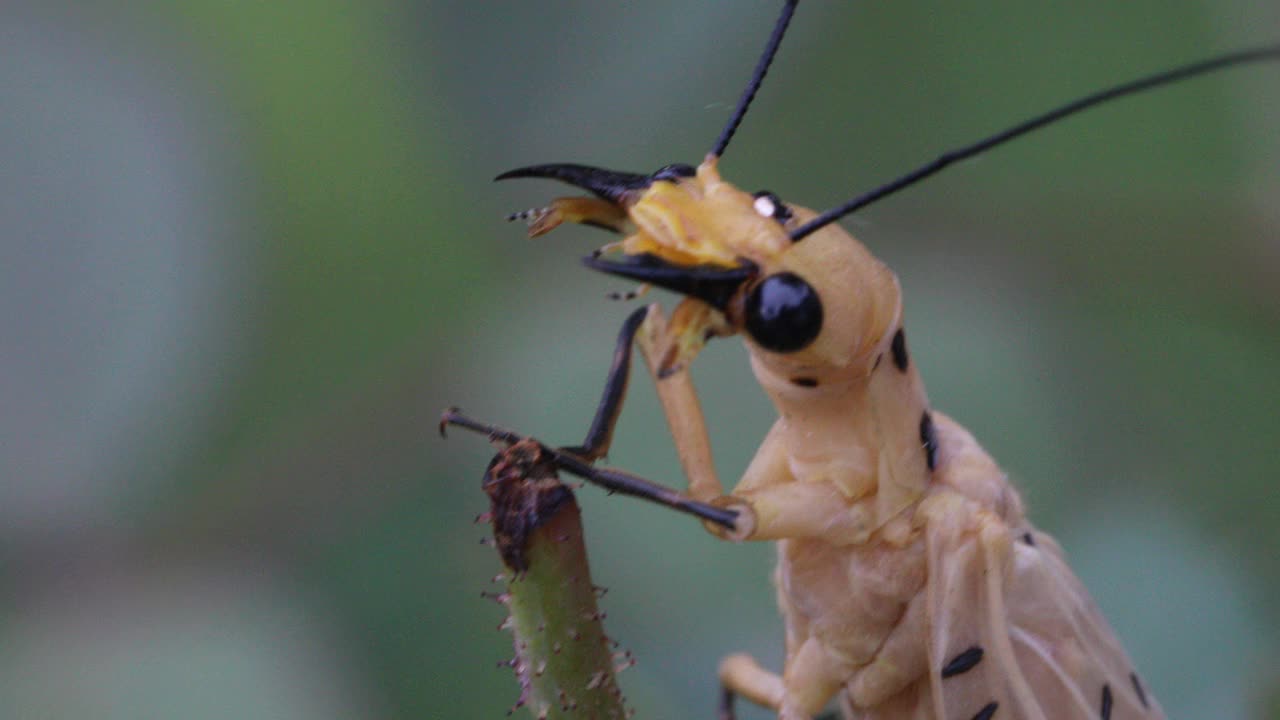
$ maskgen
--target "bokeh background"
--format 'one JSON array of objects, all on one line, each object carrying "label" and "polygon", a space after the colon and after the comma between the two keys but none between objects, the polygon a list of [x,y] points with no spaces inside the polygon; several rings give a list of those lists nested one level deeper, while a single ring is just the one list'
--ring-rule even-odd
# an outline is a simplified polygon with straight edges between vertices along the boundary
[{"label": "bokeh background", "polygon": [[[474,435],[435,436],[436,413],[450,403],[557,443],[577,442],[591,414],[624,307],[603,298],[620,283],[581,270],[577,259],[608,237],[573,227],[532,243],[502,216],[564,192],[548,183],[490,184],[497,171],[535,162],[576,161],[639,171],[701,159],[731,107],[777,12],[778,2],[364,2],[315,0],[76,3],[21,1],[0,4],[0,718],[494,718],[516,699],[499,608],[479,598],[499,566],[473,519],[486,505],[477,484],[491,451]],[[1057,535],[1172,717],[1279,718],[1280,480],[1280,66],[1210,77],[1100,110],[969,163],[845,223],[902,276],[913,349],[935,404],[970,427],[1019,483],[1038,525]],[[1280,38],[1280,5],[1256,1],[1033,4],[999,0],[977,4],[807,2],[722,169],[730,180],[823,208],[1011,121],[1103,85],[1216,52]],[[610,630],[640,661],[620,679],[639,718],[711,717],[717,657],[741,649],[779,665],[782,633],[772,604],[770,547],[722,545],[685,518],[589,489],[579,493]],[[720,341],[695,364],[723,477],[737,477],[772,418],[736,343]],[[635,381],[611,461],[652,478],[680,481],[649,383]]]}]

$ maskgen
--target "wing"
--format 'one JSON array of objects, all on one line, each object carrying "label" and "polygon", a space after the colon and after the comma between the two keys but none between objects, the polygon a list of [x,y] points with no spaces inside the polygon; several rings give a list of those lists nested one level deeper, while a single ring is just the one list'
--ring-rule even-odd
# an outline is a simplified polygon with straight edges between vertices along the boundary
[{"label": "wing", "polygon": [[929,692],[937,719],[1030,720],[1164,718],[1154,698],[1147,694],[1121,644],[1064,559],[1060,547],[1051,537],[1030,528],[1010,528],[999,516],[956,494],[944,493],[925,508],[928,575],[924,596],[928,628]]}]

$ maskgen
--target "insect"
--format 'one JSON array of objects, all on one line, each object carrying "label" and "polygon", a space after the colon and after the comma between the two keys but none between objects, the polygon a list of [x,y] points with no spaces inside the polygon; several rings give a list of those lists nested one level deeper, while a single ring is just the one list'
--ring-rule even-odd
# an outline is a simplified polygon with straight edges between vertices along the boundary
[{"label": "insect", "polygon": [[[729,655],[720,666],[722,718],[733,718],[735,697],[742,696],[790,720],[814,717],[835,698],[848,718],[1159,718],[1163,711],[1051,538],[1033,528],[1005,475],[965,429],[930,406],[909,350],[901,291],[895,275],[835,221],[956,163],[1084,109],[1127,95],[1233,65],[1280,59],[1280,46],[1231,54],[1126,83],[1069,103],[958,150],[822,214],[785,201],[768,191],[746,193],[721,178],[718,166],[781,44],[798,1],[788,1],[736,110],[705,160],[697,167],[673,164],[643,175],[564,163],[519,168],[498,177],[556,179],[590,192],[518,214],[538,236],[570,221],[628,234],[585,260],[590,268],[685,295],[668,317],[656,304],[633,312],[623,325],[598,411],[581,445],[551,451],[560,467],[612,490],[643,497],[701,518],[712,532],[729,540],[775,540],[780,548],[775,582],[786,629],[786,658],[781,672],[768,671],[746,655]],[[742,335],[756,377],[780,415],[736,487],[726,494],[711,461],[706,428],[687,369],[709,338]],[[608,451],[636,347],[650,367],[689,485],[683,493],[596,464]],[[521,437],[450,413],[446,420],[511,442]]]}]

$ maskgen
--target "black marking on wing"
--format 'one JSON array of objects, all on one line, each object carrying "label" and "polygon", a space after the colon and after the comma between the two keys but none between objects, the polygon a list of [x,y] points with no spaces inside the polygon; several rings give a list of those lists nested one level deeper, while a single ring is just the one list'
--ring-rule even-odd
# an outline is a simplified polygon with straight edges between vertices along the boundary
[{"label": "black marking on wing", "polygon": [[986,705],[973,716],[972,720],[990,720],[994,715],[998,707],[998,703],[993,701]]},{"label": "black marking on wing", "polygon": [[905,372],[909,364],[909,359],[906,348],[905,341],[905,335],[903,329],[899,328],[892,339],[891,348],[894,365],[898,368],[899,371]]},{"label": "black marking on wing", "polygon": [[1130,678],[1135,691],[1140,701],[1144,708],[1149,709],[1149,703],[1144,689],[1136,673],[1130,672]]},{"label": "black marking on wing", "polygon": [[1100,714],[1101,720],[1110,720],[1113,700],[1110,688],[1108,684],[1104,684],[1102,691]]},{"label": "black marking on wing", "polygon": [[927,466],[930,471],[934,470],[936,466],[936,458],[938,446],[934,424],[929,412],[925,411],[922,416],[920,423],[919,430],[920,440],[925,451]]},{"label": "black marking on wing", "polygon": [[945,679],[965,672],[976,666],[982,659],[985,651],[980,647],[975,645],[963,651],[957,655],[942,668],[941,673],[941,677]]}]

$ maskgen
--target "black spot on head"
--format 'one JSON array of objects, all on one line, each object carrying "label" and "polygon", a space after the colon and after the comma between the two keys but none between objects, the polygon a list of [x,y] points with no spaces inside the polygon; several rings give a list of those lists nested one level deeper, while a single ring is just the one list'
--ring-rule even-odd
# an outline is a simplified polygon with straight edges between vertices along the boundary
[{"label": "black spot on head", "polygon": [[1104,684],[1102,691],[1100,714],[1101,720],[1110,720],[1113,700],[1109,685]]},{"label": "black spot on head", "polygon": [[1130,678],[1135,691],[1143,707],[1149,709],[1149,703],[1144,689],[1136,673],[1130,673]]},{"label": "black spot on head", "polygon": [[1025,544],[1029,546],[1035,546],[1036,544],[1033,536],[1031,532],[1028,531],[1023,534],[1022,539]]},{"label": "black spot on head", "polygon": [[904,372],[908,369],[909,361],[905,343],[905,335],[903,329],[899,328],[892,339],[891,348],[894,363],[898,370]]},{"label": "black spot on head", "polygon": [[976,666],[982,659],[985,651],[980,647],[975,645],[963,651],[957,655],[941,669],[941,677],[945,679],[965,672]]},{"label": "black spot on head", "polygon": [[815,388],[819,384],[817,379],[808,377],[795,377],[790,379],[790,382],[796,386],[808,388]]},{"label": "black spot on head", "polygon": [[973,716],[972,720],[990,720],[994,715],[998,707],[998,703],[993,701],[986,705]]},{"label": "black spot on head", "polygon": [[919,430],[920,440],[925,451],[927,466],[930,471],[934,470],[936,466],[936,456],[938,447],[936,436],[935,427],[929,412],[925,411],[922,416],[920,423]]}]

